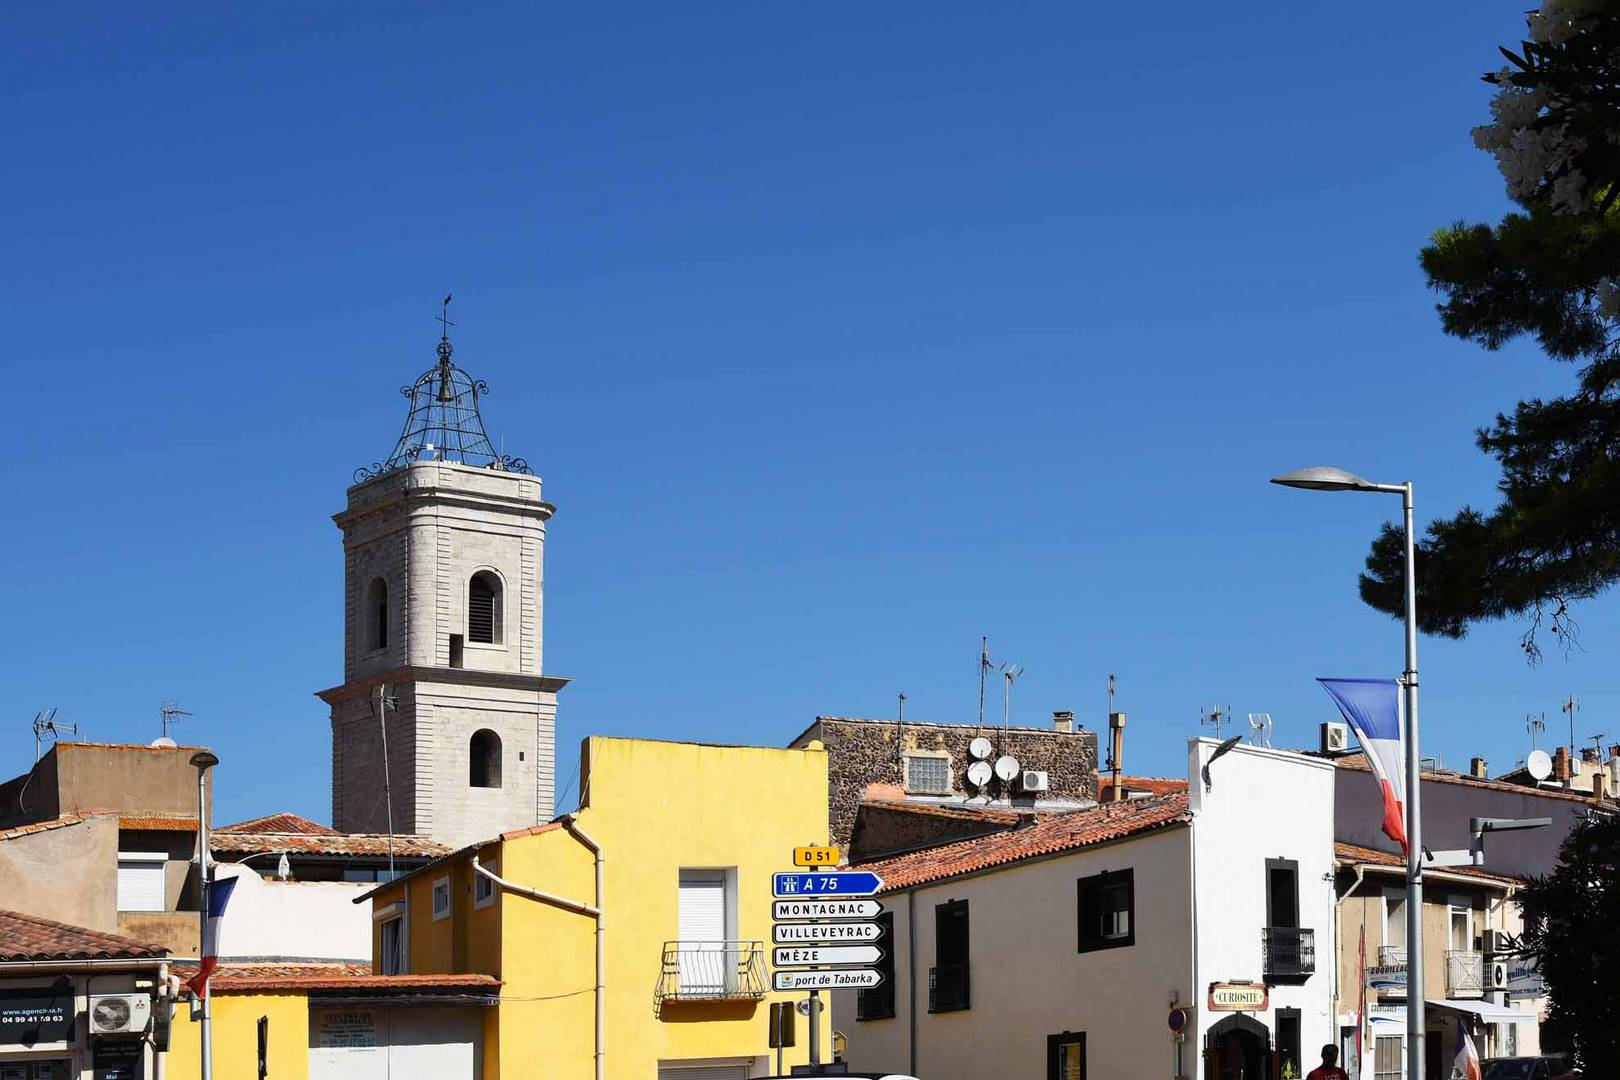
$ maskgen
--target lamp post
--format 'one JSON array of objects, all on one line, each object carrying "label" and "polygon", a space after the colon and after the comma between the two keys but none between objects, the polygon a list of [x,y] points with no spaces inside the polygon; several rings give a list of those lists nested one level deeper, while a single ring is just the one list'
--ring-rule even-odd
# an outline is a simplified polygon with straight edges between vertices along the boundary
[{"label": "lamp post", "polygon": [[1420,779],[1414,517],[1412,483],[1378,484],[1336,467],[1312,466],[1274,477],[1271,482],[1283,486],[1310,490],[1371,492],[1402,495],[1405,537],[1404,569],[1405,669],[1402,678],[1404,698],[1404,748],[1406,772],[1405,827],[1407,842],[1406,939],[1407,943],[1407,1024],[1406,1059],[1408,1080],[1422,1080],[1424,1073],[1425,1008],[1422,921],[1422,851],[1420,831]]},{"label": "lamp post", "polygon": [[[218,756],[205,749],[192,755],[189,761],[198,771],[199,873],[199,965],[207,948],[207,930],[210,912],[210,887],[211,881],[209,849],[208,808],[206,789],[208,771],[219,763]],[[212,1052],[211,999],[205,977],[202,985],[200,1054],[201,1080],[212,1080]]]}]

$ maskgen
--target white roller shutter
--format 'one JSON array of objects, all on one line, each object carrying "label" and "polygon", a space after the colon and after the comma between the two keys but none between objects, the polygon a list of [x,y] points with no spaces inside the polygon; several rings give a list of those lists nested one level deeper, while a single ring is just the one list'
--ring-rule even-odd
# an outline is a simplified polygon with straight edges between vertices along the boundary
[{"label": "white roller shutter", "polygon": [[679,884],[678,927],[679,939],[684,942],[712,942],[725,940],[726,922],[725,897],[725,872],[716,870],[681,870]]},{"label": "white roller shutter", "polygon": [[165,910],[165,868],[166,856],[162,854],[132,853],[119,852],[117,879],[117,910],[122,911],[145,912],[160,912]]},{"label": "white roller shutter", "polygon": [[660,1066],[658,1070],[658,1080],[750,1080],[750,1067],[745,1065],[691,1067],[679,1066]]}]

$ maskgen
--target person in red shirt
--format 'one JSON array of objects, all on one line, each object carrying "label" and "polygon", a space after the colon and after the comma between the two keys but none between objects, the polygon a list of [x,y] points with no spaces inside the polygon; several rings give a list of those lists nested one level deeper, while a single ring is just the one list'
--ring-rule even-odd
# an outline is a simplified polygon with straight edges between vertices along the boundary
[{"label": "person in red shirt", "polygon": [[1322,1064],[1307,1075],[1306,1080],[1348,1080],[1347,1072],[1337,1066],[1338,1049],[1335,1045],[1330,1044],[1323,1046],[1321,1053]]}]

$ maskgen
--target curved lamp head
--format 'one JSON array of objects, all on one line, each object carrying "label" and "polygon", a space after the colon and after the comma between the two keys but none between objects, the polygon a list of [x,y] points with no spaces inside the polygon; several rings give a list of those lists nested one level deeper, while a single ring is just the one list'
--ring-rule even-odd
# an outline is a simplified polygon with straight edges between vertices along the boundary
[{"label": "curved lamp head", "polygon": [[219,764],[219,758],[209,750],[204,749],[194,753],[188,761],[200,771],[204,771]]},{"label": "curved lamp head", "polygon": [[1271,479],[1271,483],[1289,487],[1313,490],[1336,491],[1352,490],[1361,491],[1381,491],[1383,487],[1345,470],[1327,466],[1312,466],[1289,472]]}]

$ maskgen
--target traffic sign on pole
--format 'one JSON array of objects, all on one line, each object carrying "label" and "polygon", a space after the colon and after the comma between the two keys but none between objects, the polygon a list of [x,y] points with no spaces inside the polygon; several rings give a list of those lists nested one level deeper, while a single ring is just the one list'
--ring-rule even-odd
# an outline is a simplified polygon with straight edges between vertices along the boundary
[{"label": "traffic sign on pole", "polygon": [[773,920],[843,919],[874,919],[884,911],[883,904],[876,899],[841,899],[830,897],[817,897],[793,900],[777,900],[773,902]]},{"label": "traffic sign on pole", "polygon": [[773,874],[773,897],[780,899],[804,896],[824,896],[833,895],[855,897],[871,896],[881,889],[883,882],[877,874],[867,871],[830,871],[832,872],[779,873]]},{"label": "traffic sign on pole", "polygon": [[838,989],[868,989],[881,985],[885,978],[880,972],[870,969],[836,969],[832,970],[777,971],[773,975],[773,991],[812,991]]},{"label": "traffic sign on pole", "polygon": [[772,928],[772,940],[776,944],[815,943],[863,943],[876,942],[882,935],[882,927],[874,921],[858,922],[833,922],[775,923]]},{"label": "traffic sign on pole", "polygon": [[794,865],[801,867],[836,867],[840,858],[840,849],[835,846],[805,846],[794,848]]},{"label": "traffic sign on pole", "polygon": [[860,965],[877,963],[883,956],[882,950],[876,946],[865,945],[855,946],[780,946],[773,949],[773,967],[803,967],[833,965]]}]

